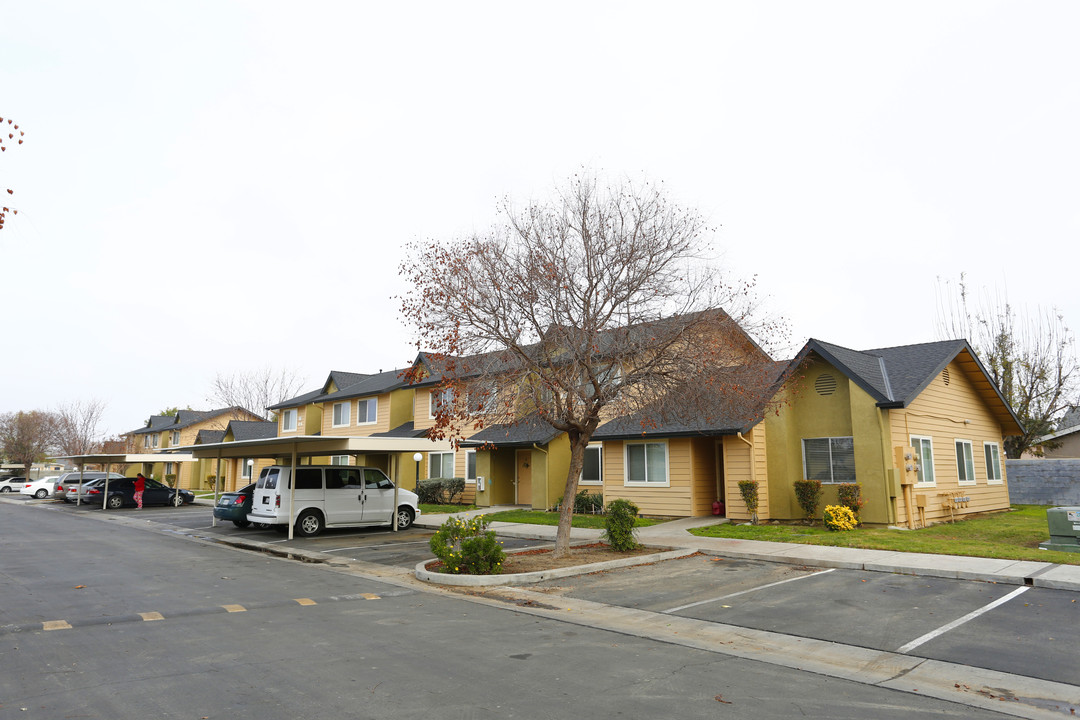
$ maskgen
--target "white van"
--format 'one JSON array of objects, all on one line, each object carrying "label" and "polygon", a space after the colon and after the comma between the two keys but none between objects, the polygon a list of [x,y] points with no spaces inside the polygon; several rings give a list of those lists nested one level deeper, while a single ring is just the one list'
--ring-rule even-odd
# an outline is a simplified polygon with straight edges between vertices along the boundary
[{"label": "white van", "polygon": [[[326,527],[354,527],[392,524],[394,515],[394,484],[379,468],[336,465],[321,466],[302,465],[296,467],[296,487],[293,493],[297,534],[306,537],[318,535]],[[291,466],[276,465],[262,469],[256,484],[251,510],[247,517],[250,522],[287,527],[289,520],[290,484]],[[420,513],[417,494],[399,488],[397,512],[399,530],[409,527]]]}]

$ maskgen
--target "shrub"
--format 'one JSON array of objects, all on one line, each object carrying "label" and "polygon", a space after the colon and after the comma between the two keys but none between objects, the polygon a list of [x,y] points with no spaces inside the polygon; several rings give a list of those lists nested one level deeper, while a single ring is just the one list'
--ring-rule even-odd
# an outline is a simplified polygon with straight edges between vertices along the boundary
[{"label": "shrub", "polygon": [[617,499],[608,504],[606,513],[604,537],[613,550],[621,552],[629,551],[637,548],[638,544],[635,537],[635,524],[639,509],[634,503],[624,499]]},{"label": "shrub", "polygon": [[582,514],[604,514],[604,509],[603,496],[599,493],[591,493],[587,490],[581,490],[575,495],[574,502],[574,512]]},{"label": "shrub", "polygon": [[500,574],[506,554],[496,537],[495,531],[487,530],[487,522],[482,515],[470,519],[451,517],[445,522],[430,540],[429,547],[442,564],[444,573],[455,574]]},{"label": "shrub", "polygon": [[164,474],[164,483],[172,487],[175,483],[176,479],[176,474]]},{"label": "shrub", "polygon": [[798,503],[802,510],[807,521],[812,525],[816,516],[821,494],[821,480],[797,480],[794,484],[794,489]]},{"label": "shrub", "polygon": [[855,529],[858,522],[854,512],[849,508],[843,505],[827,505],[824,510],[823,515],[823,523],[826,528],[831,531],[850,531]]},{"label": "shrub", "polygon": [[865,502],[861,497],[861,483],[843,483],[838,486],[839,498],[840,505],[844,506],[851,510],[854,515],[857,524],[861,524],[860,511]]},{"label": "shrub", "polygon": [[751,516],[751,523],[757,524],[758,496],[758,483],[754,480],[740,480],[738,483],[740,494]]},{"label": "shrub", "polygon": [[418,502],[424,504],[448,504],[459,501],[465,487],[465,478],[432,478],[418,481],[416,491],[418,498]]}]

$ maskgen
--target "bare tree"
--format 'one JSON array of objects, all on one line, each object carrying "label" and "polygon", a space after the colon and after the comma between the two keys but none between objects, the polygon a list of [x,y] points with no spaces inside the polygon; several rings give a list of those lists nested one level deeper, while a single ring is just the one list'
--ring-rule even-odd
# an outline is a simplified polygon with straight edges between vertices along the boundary
[{"label": "bare tree", "polygon": [[[576,176],[550,200],[515,209],[506,201],[502,206],[506,221],[486,232],[455,241],[413,244],[399,270],[413,289],[402,300],[402,314],[415,329],[419,348],[427,350],[432,372],[440,375],[445,400],[433,409],[436,423],[428,435],[458,440],[486,424],[540,422],[569,435],[571,457],[563,498],[574,498],[589,440],[602,421],[618,417],[643,429],[673,422],[702,426],[735,416],[745,419],[760,413],[776,371],[766,351],[745,332],[770,340],[782,335],[783,324],[756,320],[753,283],[725,283],[720,272],[707,264],[709,228],[700,214],[673,204],[662,190],[649,184],[602,187],[594,177]],[[563,502],[559,523],[555,555],[568,553],[573,502]]]},{"label": "bare tree", "polygon": [[[1061,314],[1055,309],[1020,316],[1003,291],[982,292],[979,298],[972,298],[963,272],[955,286],[939,280],[937,334],[942,339],[967,339],[975,350],[998,388],[1020,420],[1024,430],[1023,435],[1006,438],[1004,442],[1007,458],[1020,458],[1028,449],[1040,456],[1043,448],[1035,444],[1038,438],[1053,431],[1058,419],[1080,399],[1080,361],[1077,356],[1074,337]],[[1047,442],[1044,447],[1052,449],[1061,443]]]},{"label": "bare tree", "polygon": [[259,369],[225,375],[219,373],[214,380],[208,401],[226,407],[238,406],[266,417],[266,408],[297,395],[303,387],[304,380],[295,370],[287,368],[279,370],[267,366]]},{"label": "bare tree", "polygon": [[105,403],[97,399],[91,399],[87,401],[75,401],[59,406],[55,414],[57,421],[57,447],[63,455],[83,455],[95,452],[100,448],[101,442],[100,426],[105,408]]},{"label": "bare tree", "polygon": [[20,412],[0,414],[0,450],[9,461],[24,465],[24,476],[29,478],[33,463],[44,461],[49,453],[55,449],[57,418],[55,414],[43,411]]},{"label": "bare tree", "polygon": [[[18,145],[23,144],[24,131],[20,130],[18,125],[11,118],[5,119],[0,116],[0,152],[5,152],[9,143],[13,140],[17,140]],[[3,229],[7,214],[9,212],[14,215],[18,215],[18,210],[7,206],[0,200],[0,230]],[[6,188],[3,190],[8,195],[14,195],[14,190]],[[2,127],[5,122],[8,127],[6,128]]]}]

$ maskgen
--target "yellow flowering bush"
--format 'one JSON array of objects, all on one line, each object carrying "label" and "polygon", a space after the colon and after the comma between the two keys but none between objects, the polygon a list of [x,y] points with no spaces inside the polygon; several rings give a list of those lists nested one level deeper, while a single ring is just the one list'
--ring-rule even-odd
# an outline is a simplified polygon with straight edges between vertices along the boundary
[{"label": "yellow flowering bush", "polygon": [[832,531],[847,531],[854,530],[858,524],[858,520],[850,508],[842,505],[827,505],[824,510],[823,515],[823,523],[826,528]]},{"label": "yellow flowering bush", "polygon": [[505,553],[494,532],[487,529],[487,522],[482,515],[470,519],[454,517],[449,517],[431,539],[429,543],[430,549],[442,563],[443,572],[453,574],[501,574]]}]

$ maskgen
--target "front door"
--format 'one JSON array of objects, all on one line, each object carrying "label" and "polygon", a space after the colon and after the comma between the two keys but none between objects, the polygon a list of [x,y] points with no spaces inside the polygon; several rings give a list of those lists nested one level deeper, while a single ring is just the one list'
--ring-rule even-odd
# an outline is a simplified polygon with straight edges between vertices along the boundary
[{"label": "front door", "polygon": [[523,504],[532,505],[531,472],[531,464],[532,454],[531,450],[518,450],[516,457],[516,491],[515,504]]}]

